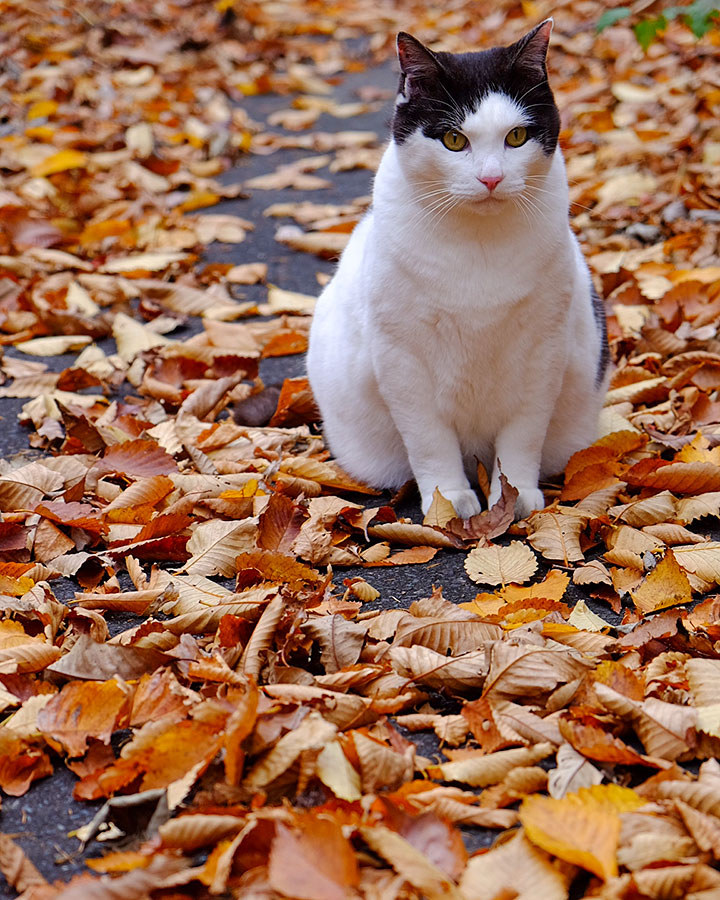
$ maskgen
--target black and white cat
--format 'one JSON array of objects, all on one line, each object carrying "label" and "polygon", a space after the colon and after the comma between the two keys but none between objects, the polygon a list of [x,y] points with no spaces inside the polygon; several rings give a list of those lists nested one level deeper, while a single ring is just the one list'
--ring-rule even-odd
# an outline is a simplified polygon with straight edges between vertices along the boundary
[{"label": "black and white cat", "polygon": [[465,54],[435,53],[404,32],[396,40],[402,76],[393,119],[393,134],[375,178],[372,208],[354,230],[334,276],[318,300],[310,338],[308,373],[331,452],[350,474],[376,487],[394,488],[415,477],[426,512],[437,487],[463,518],[481,511],[469,481],[480,459],[492,472],[490,503],[500,496],[499,468],[519,491],[516,512],[523,516],[545,504],[538,477],[561,472],[571,454],[593,442],[606,388],[608,362],[604,315],[568,219],[569,198],[564,163],[558,144],[559,116],[548,81],[545,60],[553,20],[546,20],[512,46]]}]

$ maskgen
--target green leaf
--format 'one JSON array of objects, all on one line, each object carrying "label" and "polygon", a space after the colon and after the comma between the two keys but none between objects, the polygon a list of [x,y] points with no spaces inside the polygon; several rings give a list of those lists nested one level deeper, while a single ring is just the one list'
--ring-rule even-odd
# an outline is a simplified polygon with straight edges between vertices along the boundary
[{"label": "green leaf", "polygon": [[596,24],[596,31],[599,33],[608,27],[627,17],[632,13],[629,7],[619,7],[617,8],[605,11],[598,20]]},{"label": "green leaf", "polygon": [[667,25],[667,21],[663,14],[654,19],[647,19],[636,24],[633,28],[636,38],[645,53],[649,47],[661,31],[665,29]]},{"label": "green leaf", "polygon": [[695,36],[699,39],[706,34],[716,23],[714,19],[720,18],[720,8],[717,7],[716,0],[696,0],[690,6],[682,9],[683,19]]}]

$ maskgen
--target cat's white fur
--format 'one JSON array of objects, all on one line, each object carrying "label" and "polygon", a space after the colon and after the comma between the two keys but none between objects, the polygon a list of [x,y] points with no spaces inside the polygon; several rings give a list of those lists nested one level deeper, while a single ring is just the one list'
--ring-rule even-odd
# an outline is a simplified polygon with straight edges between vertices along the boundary
[{"label": "cat's white fur", "polygon": [[[459,129],[469,138],[468,149],[455,153],[417,131],[401,144],[389,143],[375,178],[372,208],[354,230],[335,274],[317,301],[307,362],[310,383],[321,412],[328,447],[344,469],[372,486],[394,488],[415,477],[426,513],[436,486],[463,518],[481,511],[470,482],[478,459],[492,472],[490,504],[500,497],[500,470],[519,491],[516,512],[523,516],[545,504],[538,477],[561,472],[571,454],[593,442],[606,385],[596,383],[602,338],[592,310],[590,276],[568,222],[568,188],[560,149],[549,159],[534,139],[515,149],[504,145],[509,130],[526,123],[523,108],[503,94],[490,93]],[[504,177],[492,193],[479,179]]]}]

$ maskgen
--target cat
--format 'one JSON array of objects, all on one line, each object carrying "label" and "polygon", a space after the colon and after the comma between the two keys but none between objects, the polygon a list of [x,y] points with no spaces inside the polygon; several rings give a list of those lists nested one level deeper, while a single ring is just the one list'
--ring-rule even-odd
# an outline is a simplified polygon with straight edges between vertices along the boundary
[{"label": "cat", "polygon": [[480,460],[492,474],[489,505],[500,499],[500,471],[518,491],[515,512],[520,518],[546,506],[538,479],[562,472],[571,454],[597,439],[598,418],[607,387],[608,354],[604,312],[569,221],[569,197],[563,157],[558,146],[559,115],[548,80],[546,57],[553,22],[548,18],[512,45],[459,54],[433,52],[408,33],[397,35],[400,83],[392,120],[392,135],[375,176],[372,206],[353,231],[335,273],[319,297],[311,329],[307,361],[308,378],[321,413],[326,441],[337,462],[351,475],[377,488],[397,488],[414,476],[426,514],[437,488],[463,519],[478,513],[482,506],[470,482]]}]

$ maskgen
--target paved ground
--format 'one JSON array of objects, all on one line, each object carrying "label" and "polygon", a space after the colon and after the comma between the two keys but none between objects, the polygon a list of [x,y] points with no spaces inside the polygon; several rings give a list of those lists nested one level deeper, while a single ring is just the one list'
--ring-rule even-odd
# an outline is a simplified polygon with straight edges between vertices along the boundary
[{"label": "paved ground", "polygon": [[[256,228],[241,245],[214,245],[207,248],[206,261],[239,263],[260,261],[269,264],[268,281],[283,288],[308,293],[317,293],[317,271],[331,272],[334,264],[287,248],[274,240],[275,230],[283,220],[264,218],[262,212],[274,202],[307,199],[318,202],[343,203],[370,192],[372,176],[368,170],[356,170],[331,176],[334,183],[331,189],[309,192],[289,191],[255,191],[251,197],[224,203],[212,210],[238,214],[255,222]],[[91,820],[99,804],[73,802],[70,798],[75,777],[58,762],[55,775],[33,785],[23,798],[3,798],[0,824],[3,832],[17,839],[46,878],[67,880],[73,873],[83,869],[76,838],[69,838],[67,833]],[[464,572],[462,555],[443,551],[432,563],[422,566],[338,571],[337,580],[360,573],[382,592],[381,604],[388,608],[427,596],[435,585],[443,585],[445,596],[456,603],[473,598],[478,590]],[[27,433],[18,425],[16,415],[24,401],[5,399],[0,405],[0,455],[7,458],[28,450]],[[396,81],[393,63],[348,76],[337,89],[337,100],[357,99],[356,90],[367,83],[394,93]],[[267,156],[250,156],[224,177],[228,181],[242,180],[275,170],[279,164],[310,155],[307,151],[291,150]],[[353,120],[341,120],[324,114],[313,130],[372,129],[382,136],[387,134],[391,106],[388,101],[381,109]],[[268,383],[304,374],[304,361],[300,356],[263,360],[260,375]],[[261,121],[274,111],[288,107],[292,98],[270,96],[249,98],[246,106],[253,119]],[[467,843],[473,849],[492,840],[492,833],[468,828]],[[52,586],[60,599],[71,597],[76,585],[55,581]],[[69,355],[46,360],[54,370],[64,369],[73,359]],[[436,751],[436,744],[428,738],[419,737],[420,752],[427,756]],[[260,286],[246,289],[246,298],[264,300],[265,288]],[[419,522],[420,508],[415,501],[402,510]],[[182,338],[202,328],[198,321],[173,335]],[[4,884],[0,886],[0,898],[16,896]],[[112,624],[115,631],[127,626],[120,617]],[[97,855],[101,850],[97,844],[89,848],[89,855]],[[114,350],[112,341],[103,341],[104,349]]]}]

